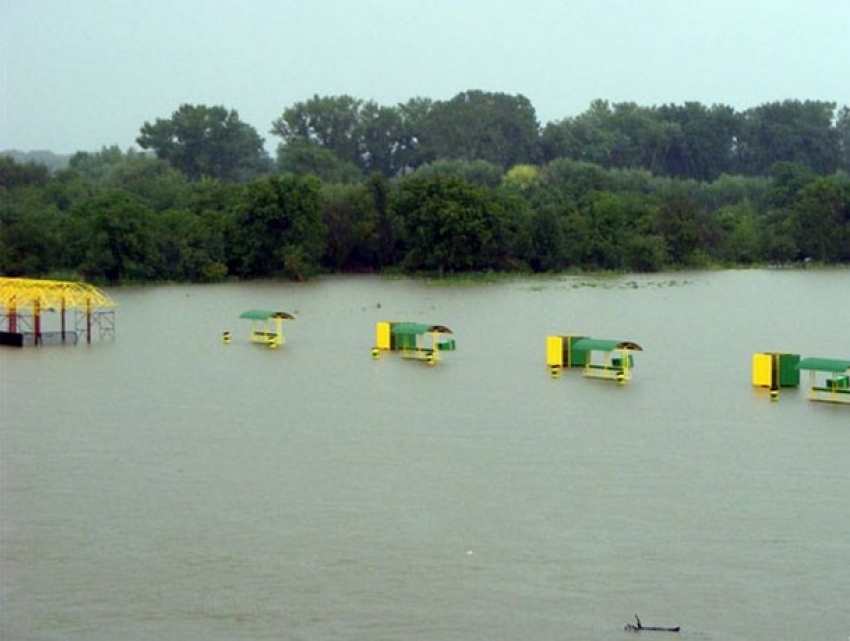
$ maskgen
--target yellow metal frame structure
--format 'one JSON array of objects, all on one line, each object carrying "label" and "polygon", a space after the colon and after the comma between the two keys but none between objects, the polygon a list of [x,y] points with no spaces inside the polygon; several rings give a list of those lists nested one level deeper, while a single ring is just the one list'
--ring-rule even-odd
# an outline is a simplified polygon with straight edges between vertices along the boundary
[{"label": "yellow metal frame structure", "polygon": [[[593,350],[588,353],[587,360],[583,368],[583,377],[614,380],[621,384],[629,382],[632,378],[632,363],[629,349],[617,349],[610,352],[601,352]],[[601,354],[601,363],[594,355]]]},{"label": "yellow metal frame structure", "polygon": [[[115,338],[114,308],[118,306],[106,293],[92,285],[80,282],[0,277],[0,326],[4,326],[11,333],[32,334],[34,343],[40,344],[46,332],[42,331],[42,317],[45,312],[59,312],[61,328],[58,332],[48,332],[60,335],[63,342],[72,335],[76,339],[77,333],[83,333],[90,344],[92,337],[92,327],[97,326],[101,338]],[[74,328],[68,329],[65,315],[69,310],[74,312]],[[27,328],[28,332],[19,332],[19,322],[20,329]]]},{"label": "yellow metal frame structure", "polygon": [[850,404],[850,388],[847,387],[847,381],[850,376],[850,370],[844,375],[830,375],[825,373],[812,370],[809,376],[809,383],[808,398],[813,401],[819,401],[843,404]]},{"label": "yellow metal frame structure", "polygon": [[426,344],[421,344],[418,338],[416,346],[408,346],[400,349],[400,354],[402,358],[407,359],[423,361],[430,365],[435,364],[441,360],[442,356],[438,344],[440,338],[445,333],[437,332],[427,332],[423,335],[429,337],[425,340]]},{"label": "yellow metal frame structure", "polygon": [[263,344],[273,348],[283,345],[286,342],[283,334],[283,317],[274,317],[267,321],[257,320],[251,320],[251,331],[249,337],[250,342]]}]

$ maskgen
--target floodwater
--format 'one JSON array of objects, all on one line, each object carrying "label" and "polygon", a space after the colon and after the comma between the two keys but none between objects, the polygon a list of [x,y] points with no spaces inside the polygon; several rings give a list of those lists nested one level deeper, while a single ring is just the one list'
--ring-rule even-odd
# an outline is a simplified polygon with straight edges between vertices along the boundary
[{"label": "floodwater", "polygon": [[[850,270],[752,270],[598,278],[577,276],[449,286],[405,279],[334,277],[307,284],[265,283],[110,289],[119,306],[115,342],[0,350],[1,636],[4,640],[291,640],[629,639],[623,628],[638,613],[645,625],[682,626],[681,638],[730,641],[848,639],[850,625],[850,406],[810,402],[803,390],[782,390],[778,402],[751,386],[751,354],[767,350],[837,358],[850,358]],[[546,335],[577,334],[634,341],[642,345],[630,385],[586,379],[577,371],[552,380],[544,363]],[[434,367],[388,355],[373,361],[374,324],[385,319],[445,324],[454,330],[458,350]],[[247,342],[248,324],[237,317],[248,307],[290,311],[285,347],[275,350]],[[224,330],[233,332],[232,345],[220,340]]]}]

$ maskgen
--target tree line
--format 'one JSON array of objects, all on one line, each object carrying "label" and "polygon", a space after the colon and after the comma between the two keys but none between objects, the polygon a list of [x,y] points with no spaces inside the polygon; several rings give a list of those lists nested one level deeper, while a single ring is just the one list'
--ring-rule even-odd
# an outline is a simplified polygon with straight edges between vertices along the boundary
[{"label": "tree line", "polygon": [[51,172],[44,166],[0,157],[0,271],[6,275],[80,277],[97,282],[158,281],[213,281],[229,278],[285,277],[301,280],[323,272],[396,270],[438,273],[492,270],[550,272],[572,269],[654,271],[668,268],[779,263],[807,259],[825,263],[850,263],[850,111],[830,103],[790,101],[767,104],[739,113],[727,107],[690,103],[649,108],[596,101],[581,115],[540,126],[531,103],[523,97],[468,90],[445,102],[416,99],[392,108],[346,96],[318,97],[290,106],[272,124],[271,133],[280,138],[275,161],[266,154],[262,137],[231,109],[183,104],[171,117],[142,125],[137,141],[142,151],[110,148],[74,154],[66,170]]},{"label": "tree line", "polygon": [[850,170],[850,107],[828,102],[791,100],[769,103],[739,112],[726,105],[706,106],[697,102],[647,107],[627,102],[594,101],[583,114],[539,125],[534,106],[524,96],[468,90],[444,102],[417,97],[397,106],[385,106],[347,96],[317,96],[286,108],[272,123],[269,133],[279,139],[275,161],[267,156],[259,133],[223,107],[183,105],[169,117],[144,124],[137,142],[194,180],[204,176],[230,181],[243,180],[270,172],[298,175],[314,174],[326,182],[356,183],[375,171],[390,179],[442,160],[485,161],[505,171],[519,164],[542,165],[561,158],[595,163],[606,169],[644,169],[656,175],[710,182],[722,175],[766,176],[776,162],[797,162],[823,175]]}]

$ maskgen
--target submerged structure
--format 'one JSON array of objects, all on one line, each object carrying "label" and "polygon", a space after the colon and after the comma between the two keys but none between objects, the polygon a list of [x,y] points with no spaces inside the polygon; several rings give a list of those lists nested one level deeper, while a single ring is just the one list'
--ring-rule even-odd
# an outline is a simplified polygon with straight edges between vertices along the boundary
[{"label": "submerged structure", "polygon": [[801,359],[797,368],[802,371],[809,371],[809,389],[808,393],[810,400],[850,404],[850,360],[814,357]]},{"label": "submerged structure", "polygon": [[[283,320],[294,320],[294,316],[287,312],[252,309],[241,313],[239,318],[251,321],[250,342],[263,344],[273,349],[286,344],[283,332]],[[229,333],[225,333],[224,339],[226,343],[230,340]]]},{"label": "submerged structure", "polygon": [[625,384],[631,379],[634,362],[632,352],[642,351],[642,347],[635,342],[612,339],[597,339],[584,336],[562,335],[552,335],[547,337],[546,348],[546,362],[552,376],[559,377],[565,368],[581,368],[585,377],[614,380],[621,384]]},{"label": "submerged structure", "polygon": [[445,326],[412,322],[377,322],[376,327],[376,343],[372,350],[373,358],[379,358],[382,351],[399,352],[403,358],[423,361],[430,365],[435,364],[441,360],[443,352],[456,350],[456,345],[452,330]]},{"label": "submerged structure", "polygon": [[780,388],[795,388],[799,386],[800,374],[798,367],[800,360],[800,354],[766,352],[754,354],[752,358],[752,382],[755,387],[770,389],[771,398],[777,398]]},{"label": "submerged structure", "polygon": [[117,305],[107,294],[92,285],[79,282],[0,277],[0,345],[22,347],[27,345],[62,344],[76,344],[81,337],[90,345],[96,335],[100,339],[115,339],[115,309]]}]

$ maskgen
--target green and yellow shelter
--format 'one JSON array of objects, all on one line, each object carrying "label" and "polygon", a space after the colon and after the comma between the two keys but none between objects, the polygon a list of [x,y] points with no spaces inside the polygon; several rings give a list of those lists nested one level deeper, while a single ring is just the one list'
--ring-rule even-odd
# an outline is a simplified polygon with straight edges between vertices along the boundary
[{"label": "green and yellow shelter", "polygon": [[283,331],[283,323],[287,320],[294,320],[294,316],[288,312],[259,309],[251,309],[240,313],[240,319],[250,320],[251,326],[249,337],[250,342],[262,344],[274,349],[285,344],[285,339]]},{"label": "green and yellow shelter", "polygon": [[818,357],[808,357],[801,360],[798,365],[799,370],[809,372],[809,399],[817,401],[850,404],[850,360]]},{"label": "green and yellow shelter", "polygon": [[380,357],[381,352],[398,352],[403,358],[423,361],[430,365],[435,364],[441,360],[443,352],[456,350],[456,344],[452,330],[444,325],[413,322],[384,321],[376,323],[376,343],[372,350],[372,354],[375,359]]},{"label": "green and yellow shelter", "polygon": [[584,336],[568,335],[549,335],[546,341],[546,359],[551,375],[557,378],[566,368],[581,368],[584,377],[614,380],[621,384],[625,384],[631,380],[634,365],[633,352],[644,350],[640,345],[632,341],[613,339],[601,339]]}]

